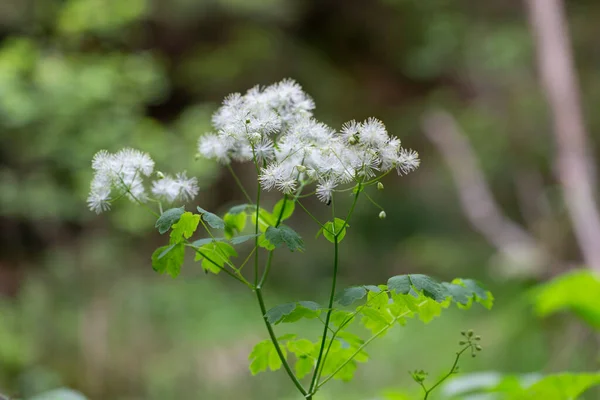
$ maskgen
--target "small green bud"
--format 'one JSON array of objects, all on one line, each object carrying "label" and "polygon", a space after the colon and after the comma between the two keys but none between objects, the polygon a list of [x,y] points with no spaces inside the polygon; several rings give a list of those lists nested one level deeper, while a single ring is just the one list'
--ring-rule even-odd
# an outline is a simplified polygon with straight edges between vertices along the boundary
[{"label": "small green bud", "polygon": [[385,211],[381,211],[379,214],[379,218],[381,219],[385,219],[387,215],[386,215]]},{"label": "small green bud", "polygon": [[196,153],[194,157],[195,161],[197,161],[202,157],[200,153]]},{"label": "small green bud", "polygon": [[460,340],[459,345],[461,345],[461,346],[466,344],[468,342],[462,341],[461,342]]},{"label": "small green bud", "polygon": [[348,143],[352,145],[356,144],[358,141],[358,139],[356,135],[352,135],[348,140]]},{"label": "small green bud", "polygon": [[474,333],[472,329],[470,329],[469,331],[468,329],[467,335],[469,338],[473,336]]},{"label": "small green bud", "polygon": [[464,331],[461,331],[461,335],[465,336],[468,334]]},{"label": "small green bud", "polygon": [[476,350],[478,351],[482,351],[482,346],[479,345],[475,345]]},{"label": "small green bud", "polygon": [[481,337],[479,336],[475,336],[475,338],[473,338],[477,341],[480,341],[481,339]]},{"label": "small green bud", "polygon": [[377,188],[378,190],[382,190],[384,189],[384,185],[380,182],[377,183]]},{"label": "small green bud", "polygon": [[476,356],[476,354],[473,353],[472,356],[474,359]]},{"label": "small green bud", "polygon": [[158,179],[163,179],[165,178],[164,174],[160,171],[156,171],[156,175]]},{"label": "small green bud", "polygon": [[297,165],[296,168],[298,171],[299,172],[305,172],[307,170],[306,166],[302,165]]}]

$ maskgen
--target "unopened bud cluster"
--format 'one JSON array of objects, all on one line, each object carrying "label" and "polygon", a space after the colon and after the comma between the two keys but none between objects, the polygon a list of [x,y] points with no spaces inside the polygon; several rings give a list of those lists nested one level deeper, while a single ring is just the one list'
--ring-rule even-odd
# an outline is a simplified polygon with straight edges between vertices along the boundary
[{"label": "unopened bud cluster", "polygon": [[458,341],[460,346],[467,346],[471,348],[471,353],[472,357],[476,357],[476,351],[482,351],[482,346],[478,343],[481,339],[480,335],[475,335],[473,330],[469,329],[471,330],[461,332],[461,335],[464,336],[465,340]]}]

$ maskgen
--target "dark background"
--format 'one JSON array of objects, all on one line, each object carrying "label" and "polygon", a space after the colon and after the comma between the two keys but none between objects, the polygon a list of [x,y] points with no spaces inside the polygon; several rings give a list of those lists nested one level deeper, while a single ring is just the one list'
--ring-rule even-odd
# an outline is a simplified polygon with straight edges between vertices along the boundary
[{"label": "dark background", "polygon": [[[289,77],[298,81],[317,103],[316,117],[337,128],[346,120],[379,117],[404,145],[421,153],[422,168],[406,177],[386,177],[376,199],[388,212],[385,221],[377,218],[379,210],[362,201],[343,246],[341,284],[384,283],[390,275],[426,272],[447,281],[459,276],[479,279],[496,294],[495,310],[451,311],[426,327],[417,322],[394,330],[370,350],[373,361],[361,367],[353,383],[329,385],[319,399],[374,399],[385,388],[415,390],[406,371],[420,367],[436,374],[449,367],[462,329],[475,328],[483,337],[484,351],[478,359],[465,361],[463,370],[490,370],[512,373],[589,368],[589,335],[584,328],[568,334],[569,319],[538,320],[532,314],[528,289],[537,282],[558,272],[551,265],[503,255],[471,226],[460,207],[454,182],[440,154],[423,133],[422,116],[434,107],[451,113],[472,145],[486,179],[504,212],[552,250],[553,257],[581,262],[554,172],[551,114],[540,86],[526,8],[521,1],[493,0],[318,0],[0,0],[0,391],[28,396],[53,387],[70,386],[95,399],[294,399],[293,388],[282,372],[252,378],[247,369],[247,356],[254,343],[267,337],[253,295],[223,277],[206,276],[190,261],[177,281],[152,272],[150,252],[163,241],[144,211],[124,202],[99,217],[86,208],[85,200],[91,176],[90,160],[96,151],[131,146],[151,153],[160,169],[170,173],[183,169],[200,180],[199,205],[218,212],[244,200],[226,171],[205,160],[194,161],[197,137],[210,130],[210,116],[225,95]],[[287,259],[280,255],[267,290],[268,304],[299,299],[325,300],[331,255],[323,240],[313,240],[316,231],[299,212],[290,222],[306,239],[307,252]],[[586,122],[593,140],[600,130],[600,45],[600,2],[573,0],[566,3]],[[235,167],[247,183],[255,179],[249,168]],[[317,213],[328,212],[311,199]]]}]

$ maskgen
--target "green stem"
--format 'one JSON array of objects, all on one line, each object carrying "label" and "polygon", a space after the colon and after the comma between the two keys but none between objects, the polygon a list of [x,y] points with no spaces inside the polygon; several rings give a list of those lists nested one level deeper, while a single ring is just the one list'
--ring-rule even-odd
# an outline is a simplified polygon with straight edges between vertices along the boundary
[{"label": "green stem", "polygon": [[250,204],[251,202],[252,204],[252,200],[251,198],[245,189],[239,178],[235,173],[233,169],[230,164],[227,164],[227,167],[229,170],[237,185],[240,189]]},{"label": "green stem", "polygon": [[324,225],[311,213],[308,210],[298,199],[296,202],[307,214],[321,227],[321,228],[326,229]]},{"label": "green stem", "polygon": [[468,349],[472,347],[472,344],[468,343],[470,344],[468,345],[459,352],[456,353],[456,356],[453,364],[449,372],[441,378],[438,382],[428,389],[426,389],[424,385],[422,385],[425,392],[424,400],[427,400],[430,393],[437,387],[453,374],[455,373],[456,367],[462,354]]},{"label": "green stem", "polygon": [[[327,359],[334,340],[337,336],[337,335],[347,324],[351,322],[354,317],[363,309],[368,306],[369,302],[374,299],[381,294],[386,292],[382,290],[370,299],[366,301],[363,305],[359,307],[348,317],[344,320],[336,330],[332,330],[332,336],[327,348],[325,352],[324,358]],[[317,376],[317,383],[320,379],[322,374],[324,364],[322,364]]]},{"label": "green stem", "polygon": [[[318,389],[317,380],[321,364],[321,363],[325,364],[326,358],[323,357],[331,315],[333,310],[333,304],[335,293],[339,260],[339,240],[338,242],[339,234],[345,229],[348,220],[351,216],[357,203],[361,190],[361,185],[359,182],[352,204],[342,227],[339,231],[334,232],[334,261],[332,282],[329,301],[321,343],[317,360],[311,381],[309,391],[311,395],[315,393],[316,389]],[[333,224],[333,225],[335,229],[335,224]]]},{"label": "green stem", "polygon": [[[281,361],[284,368],[290,378],[296,387],[302,394],[302,395],[307,396],[307,391],[299,381],[292,371],[282,351],[278,341],[273,330],[272,326],[269,322],[266,316],[266,312],[267,312],[262,294],[261,288],[257,287],[255,291],[259,304],[262,314],[263,319],[271,340]],[[308,399],[313,397],[307,397]]]},{"label": "green stem", "polygon": [[[316,385],[315,390],[321,387],[330,380],[342,369],[350,362],[367,346],[374,340],[380,336],[384,333],[390,328],[400,319],[405,316],[410,314],[412,311],[409,310],[393,318],[393,320],[387,325],[362,344],[352,355],[326,378],[321,382]],[[417,308],[425,304],[427,302],[425,301],[417,305]]]},{"label": "green stem", "polygon": [[185,245],[194,249],[194,250],[204,258],[224,272],[235,279],[244,284],[250,288],[252,288],[252,285],[240,274],[239,276],[231,272],[217,263],[215,261],[208,257],[200,250],[196,247],[191,245],[192,244],[187,244]]},{"label": "green stem", "polygon": [[259,226],[259,214],[260,206],[261,188],[260,181],[258,181],[257,188],[256,210],[255,219],[255,249],[258,249],[255,253],[254,264],[254,282],[255,288],[258,284],[259,275],[258,271],[259,257],[258,247],[259,236],[258,238]]},{"label": "green stem", "polygon": [[311,394],[314,394],[314,391],[317,379],[318,372],[322,361],[324,362],[323,357],[327,335],[329,328],[330,319],[331,317],[336,285],[337,277],[338,266],[339,256],[339,248],[338,237],[336,234],[334,237],[334,264],[333,275],[327,314],[326,315],[324,328],[319,352],[309,390]]}]

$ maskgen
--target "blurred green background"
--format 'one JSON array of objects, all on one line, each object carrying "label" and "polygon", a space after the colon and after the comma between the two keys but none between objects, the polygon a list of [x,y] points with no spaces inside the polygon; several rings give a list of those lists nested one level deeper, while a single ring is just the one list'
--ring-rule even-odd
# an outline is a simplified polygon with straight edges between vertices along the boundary
[{"label": "blurred green background", "polygon": [[[468,223],[459,206],[455,187],[444,161],[422,133],[421,116],[433,106],[452,112],[470,139],[492,190],[508,216],[528,227],[557,257],[578,260],[578,252],[553,173],[550,113],[540,89],[526,13],[522,1],[423,0],[0,0],[0,392],[26,397],[61,385],[77,389],[92,399],[294,399],[298,397],[282,371],[250,377],[246,360],[253,343],[268,338],[251,292],[222,276],[205,276],[191,261],[177,280],[152,272],[149,255],[163,240],[144,211],[123,201],[101,217],[87,210],[85,200],[91,176],[90,160],[96,151],[130,146],[149,152],[165,172],[187,171],[200,179],[199,205],[215,212],[244,201],[227,172],[205,160],[194,160],[197,137],[210,130],[210,116],[225,95],[289,77],[298,81],[317,103],[316,117],[336,128],[347,120],[378,116],[407,146],[421,153],[422,167],[405,178],[388,177],[375,199],[387,210],[387,220],[377,219],[378,209],[361,202],[343,248],[341,284],[384,283],[389,276],[402,273],[427,273],[445,280],[468,276],[483,281],[497,297],[494,310],[450,311],[429,325],[414,323],[395,329],[371,349],[372,362],[360,367],[354,382],[328,385],[319,399],[375,399],[386,389],[416,390],[406,371],[424,368],[434,375],[450,367],[462,329],[473,328],[484,337],[482,356],[462,363],[465,371],[491,370],[509,373],[590,369],[596,364],[592,334],[565,315],[544,320],[533,317],[527,290],[550,272],[527,265],[509,265]],[[299,299],[325,301],[331,254],[325,241],[313,239],[316,230],[299,212],[290,222],[306,239],[307,252],[285,259],[280,255],[266,293],[268,305]],[[600,130],[599,1],[572,0],[567,7],[588,127],[595,138]],[[535,211],[532,216],[522,202],[521,177],[534,177],[526,196]],[[256,178],[240,165],[236,169],[247,183]],[[308,324],[305,333],[316,336],[320,327]],[[317,213],[328,211],[309,200]]]}]

